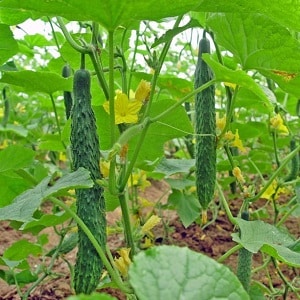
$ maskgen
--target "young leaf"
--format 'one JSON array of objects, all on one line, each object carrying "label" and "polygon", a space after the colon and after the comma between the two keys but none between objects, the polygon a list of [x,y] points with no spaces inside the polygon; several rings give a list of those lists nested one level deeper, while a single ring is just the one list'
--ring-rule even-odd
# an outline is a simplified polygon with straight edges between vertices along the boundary
[{"label": "young leaf", "polygon": [[0,24],[0,66],[4,63],[10,58],[17,53],[18,49],[18,46],[16,41],[14,40],[13,35],[11,31],[9,26],[4,24]]},{"label": "young leaf", "polygon": [[198,200],[194,195],[190,194],[190,195],[174,189],[172,193],[169,197],[168,202],[174,205],[181,220],[183,224],[186,228],[190,225],[199,217],[200,213],[200,205]]},{"label": "young leaf", "polygon": [[[228,82],[233,83],[250,90],[269,111],[273,111],[273,107],[270,100],[265,92],[247,73],[242,70],[232,70],[222,65],[213,59],[207,54],[203,54],[203,58],[206,63],[213,69],[216,79],[222,82]],[[252,99],[255,101],[256,99]]]},{"label": "young leaf", "polygon": [[156,299],[157,300],[190,299],[199,299],[203,300],[220,299],[250,299],[248,295],[235,275],[226,267],[218,263],[212,259],[202,254],[194,252],[187,248],[182,248],[174,246],[161,246],[151,248],[136,255],[134,261],[129,270],[129,280],[134,289],[136,294],[140,300]]},{"label": "young leaf", "polygon": [[274,226],[263,222],[264,221],[246,221],[240,218],[236,218],[240,231],[240,236],[236,233],[232,233],[233,240],[239,243],[250,252],[257,253],[259,250],[291,266],[300,267],[300,254],[298,251],[294,251],[292,246],[294,245],[295,241],[288,235],[284,233]]},{"label": "young leaf", "polygon": [[81,168],[71,173],[64,176],[57,181],[53,186],[49,187],[48,185],[52,177],[48,177],[43,180],[33,189],[28,190],[23,193],[14,200],[10,205],[0,208],[0,220],[14,220],[22,222],[28,222],[34,220],[32,216],[34,212],[40,205],[42,201],[48,197],[62,192],[70,189],[79,188],[89,188],[93,186],[93,181],[91,180],[89,172],[86,169]]},{"label": "young leaf", "polygon": [[27,258],[30,255],[38,256],[42,253],[42,249],[40,245],[34,244],[24,239],[23,239],[16,242],[11,246],[7,249],[5,251],[3,255],[4,258],[9,260],[12,261],[20,261]]},{"label": "young leaf", "polygon": [[22,87],[28,91],[45,92],[43,93],[51,94],[57,91],[72,91],[72,82],[71,78],[64,78],[59,75],[55,73],[26,70],[25,71],[11,72],[5,72],[0,80],[1,82],[18,86]]},{"label": "young leaf", "polygon": [[4,172],[10,170],[16,170],[27,167],[31,164],[35,155],[35,153],[33,150],[25,148],[21,146],[13,145],[11,145],[0,152],[0,172]]}]

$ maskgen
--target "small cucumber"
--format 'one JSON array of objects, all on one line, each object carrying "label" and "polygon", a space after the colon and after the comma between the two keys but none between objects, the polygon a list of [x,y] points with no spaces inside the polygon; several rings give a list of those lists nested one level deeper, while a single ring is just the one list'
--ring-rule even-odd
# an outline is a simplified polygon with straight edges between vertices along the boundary
[{"label": "small cucumber", "polygon": [[[65,108],[66,118],[69,119],[71,112],[72,106],[73,104],[72,93],[68,91],[64,91],[63,93],[64,101]],[[62,72],[62,76],[65,78],[67,78],[71,76],[72,72],[70,65],[67,64],[63,66]]]}]

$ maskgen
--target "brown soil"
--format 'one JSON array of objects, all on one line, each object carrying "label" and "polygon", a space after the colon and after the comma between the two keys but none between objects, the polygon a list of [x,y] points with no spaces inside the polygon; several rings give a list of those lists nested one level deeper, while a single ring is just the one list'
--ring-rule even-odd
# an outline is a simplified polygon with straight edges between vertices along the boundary
[{"label": "brown soil", "polygon": [[[231,239],[231,234],[234,230],[223,211],[219,209],[215,216],[210,215],[209,217],[215,220],[203,229],[195,223],[185,229],[173,211],[164,211],[164,220],[169,226],[159,227],[155,229],[156,244],[172,244],[182,246],[186,246],[195,251],[203,253],[212,258],[217,259],[236,244]],[[53,270],[53,275],[48,277],[33,291],[28,299],[35,300],[58,299],[66,299],[72,292],[70,285],[70,272],[66,260],[73,264],[76,256],[76,249],[64,256],[64,260],[60,258],[55,263]],[[12,229],[6,221],[0,224],[0,255],[2,255],[5,249],[18,240],[24,238],[35,242],[36,238],[29,234],[22,234],[18,231]],[[270,288],[270,280],[275,288],[279,289],[284,287],[283,282],[271,262],[268,267],[254,274],[253,279],[258,281]],[[164,203],[168,195],[168,186],[162,182],[153,182],[151,187],[144,192],[143,196],[154,201],[161,199]],[[0,300],[16,300],[20,298],[15,287],[7,285],[4,281],[0,279]],[[282,272],[290,282],[300,277],[300,270],[288,267],[285,265],[279,265]],[[292,217],[290,217],[285,224],[290,232],[299,238],[300,220]],[[124,244],[122,235],[117,234],[109,236],[108,240],[111,250],[115,251]],[[45,246],[50,250],[59,240],[50,227],[42,233],[49,234],[49,243]],[[235,253],[223,262],[235,272],[237,263],[237,254]],[[109,288],[100,290],[114,296],[118,299],[125,300],[125,296],[117,290]],[[120,213],[118,209],[114,212],[108,214],[108,223],[113,224],[120,219]],[[237,214],[241,204],[238,199],[230,200],[230,206],[234,216]],[[263,259],[262,254],[255,254],[253,257],[253,268],[261,266]],[[272,210],[271,205],[267,204],[263,199],[254,205],[259,208],[266,204],[266,209]],[[289,292],[285,299],[299,299],[300,295]],[[40,264],[42,259],[30,258],[31,265],[34,266]],[[284,299],[282,293],[271,299]],[[46,264],[50,261],[48,258]],[[167,233],[165,228],[168,228]]]}]

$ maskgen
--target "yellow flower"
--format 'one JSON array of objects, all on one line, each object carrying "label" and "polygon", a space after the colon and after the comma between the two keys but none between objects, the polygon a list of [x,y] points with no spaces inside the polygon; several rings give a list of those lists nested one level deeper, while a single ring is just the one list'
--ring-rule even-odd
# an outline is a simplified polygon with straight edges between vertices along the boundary
[{"label": "yellow flower", "polygon": [[236,84],[235,83],[225,82],[224,81],[224,85],[230,87],[234,89],[236,88]]},{"label": "yellow flower", "polygon": [[[142,104],[140,101],[134,100],[129,100],[126,94],[125,94],[121,92],[117,92],[114,105],[115,105],[115,124],[128,123],[136,123],[138,120],[138,112],[140,111]],[[105,102],[103,106],[106,112],[109,113],[109,101]]]},{"label": "yellow flower", "polygon": [[219,117],[219,113],[217,113],[216,116],[216,124],[217,128],[221,131],[223,130],[226,124],[226,116],[224,116],[221,118]]},{"label": "yellow flower", "polygon": [[232,171],[232,173],[240,183],[244,183],[245,181],[245,180],[239,167],[234,167]]},{"label": "yellow flower", "polygon": [[141,249],[147,249],[153,246],[154,245],[154,241],[153,238],[152,238],[148,236],[144,236],[144,237],[139,246],[140,246]]},{"label": "yellow flower", "polygon": [[108,178],[109,176],[109,172],[110,164],[109,162],[102,159],[100,161],[100,167],[101,173],[104,178]]},{"label": "yellow flower", "polygon": [[231,132],[233,131],[228,131],[224,134],[224,138],[229,141],[234,139],[235,137],[235,135]]},{"label": "yellow flower", "polygon": [[0,107],[0,117],[2,118],[4,115],[4,111],[2,107]]},{"label": "yellow flower", "polygon": [[239,136],[238,130],[237,129],[234,135],[234,141],[232,142],[232,146],[235,147],[237,147],[240,151],[245,152],[246,152],[246,150],[242,143],[242,142]]},{"label": "yellow flower", "polygon": [[123,248],[119,250],[121,251],[117,251],[120,256],[119,258],[115,258],[114,260],[117,268],[119,270],[123,277],[127,277],[128,273],[128,269],[131,263],[131,258],[130,260],[129,254],[131,249],[129,248]]},{"label": "yellow flower", "polygon": [[0,149],[4,149],[8,147],[8,140],[6,139],[4,139],[2,143],[0,145]]},{"label": "yellow flower", "polygon": [[147,179],[147,175],[145,171],[141,170],[140,170],[136,173],[132,174],[131,178],[129,178],[128,183],[128,185],[129,187],[134,186],[138,187],[143,191],[144,191],[146,187],[150,186],[151,184]]},{"label": "yellow flower", "polygon": [[142,79],[136,90],[135,95],[135,99],[140,102],[147,101],[150,94],[151,87],[150,83]]},{"label": "yellow flower", "polygon": [[155,204],[154,202],[150,201],[145,198],[139,196],[138,198],[140,207],[143,208],[149,207],[153,207]]},{"label": "yellow flower", "polygon": [[63,152],[59,152],[59,161],[64,162],[67,160],[66,154]]},{"label": "yellow flower", "polygon": [[142,233],[146,234],[149,233],[150,233],[151,229],[153,229],[156,225],[160,223],[161,219],[161,218],[155,215],[152,215],[142,227],[141,229]]},{"label": "yellow flower", "polygon": [[278,185],[276,180],[274,180],[269,186],[266,190],[261,197],[262,198],[264,198],[268,200],[276,200],[278,198],[279,194],[287,192],[285,188],[278,188]]},{"label": "yellow flower", "polygon": [[283,120],[280,114],[276,114],[275,116],[270,119],[270,123],[272,128],[273,128],[284,134],[288,134],[289,132],[287,127],[283,124]]},{"label": "yellow flower", "polygon": [[23,104],[19,103],[18,103],[16,107],[16,108],[19,113],[23,113],[26,112],[25,106]]}]

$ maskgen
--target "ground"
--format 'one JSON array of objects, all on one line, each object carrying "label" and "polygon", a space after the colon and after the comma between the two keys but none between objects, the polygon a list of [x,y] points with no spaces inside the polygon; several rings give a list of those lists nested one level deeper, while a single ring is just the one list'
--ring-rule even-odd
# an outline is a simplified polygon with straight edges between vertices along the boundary
[{"label": "ground", "polygon": [[[165,221],[169,223],[168,231],[165,231],[163,226],[157,227],[155,231],[157,244],[173,244],[181,246],[186,246],[195,251],[203,253],[215,259],[223,255],[228,249],[232,248],[235,244],[232,240],[231,235],[234,229],[228,220],[224,212],[220,209],[216,215],[215,221],[204,228],[195,223],[186,228],[182,225],[177,216],[173,211],[167,211],[164,216]],[[32,292],[29,299],[33,300],[60,299],[64,299],[71,294],[69,269],[66,263],[60,258],[55,264],[54,268],[56,276],[49,277]],[[0,255],[11,244],[21,238],[27,238],[32,240],[32,236],[28,234],[23,235],[19,232],[12,229],[6,221],[0,224]],[[275,288],[279,288],[283,286],[282,280],[273,267],[270,265],[268,275],[264,270],[257,272],[253,275],[253,279],[258,281],[269,287],[270,280]],[[153,181],[151,187],[146,190],[143,195],[149,199],[158,199],[162,197],[166,199],[167,195],[166,190],[168,188],[164,182]],[[14,300],[20,299],[14,286],[8,286],[4,281],[0,279],[0,300]],[[300,270],[282,265],[281,269],[284,275],[291,281],[300,276]],[[288,230],[296,236],[299,236],[299,219],[291,217],[286,222]],[[108,240],[110,247],[113,251],[123,245],[122,235],[115,234],[110,236]],[[233,254],[223,262],[235,272],[237,263],[237,254]],[[230,201],[230,206],[234,216],[236,215],[241,203],[240,199],[234,199]],[[115,212],[108,214],[108,222],[113,225],[120,217],[120,213],[117,209]],[[46,230],[50,237],[48,247],[50,248],[57,243],[57,239],[51,228]],[[120,300],[127,299],[119,291],[110,289],[102,291],[113,295]],[[261,253],[253,255],[253,267],[255,268],[261,265],[262,261]],[[65,259],[72,263],[74,262],[76,254],[76,248],[65,256]],[[260,200],[256,205],[260,208],[263,204],[267,208],[271,209],[270,205],[264,200]],[[290,292],[285,299],[299,299],[300,296]],[[284,299],[282,295],[277,295],[279,296],[271,299]],[[33,259],[32,264],[36,264],[39,262]],[[213,217],[210,213],[209,217]]]}]

